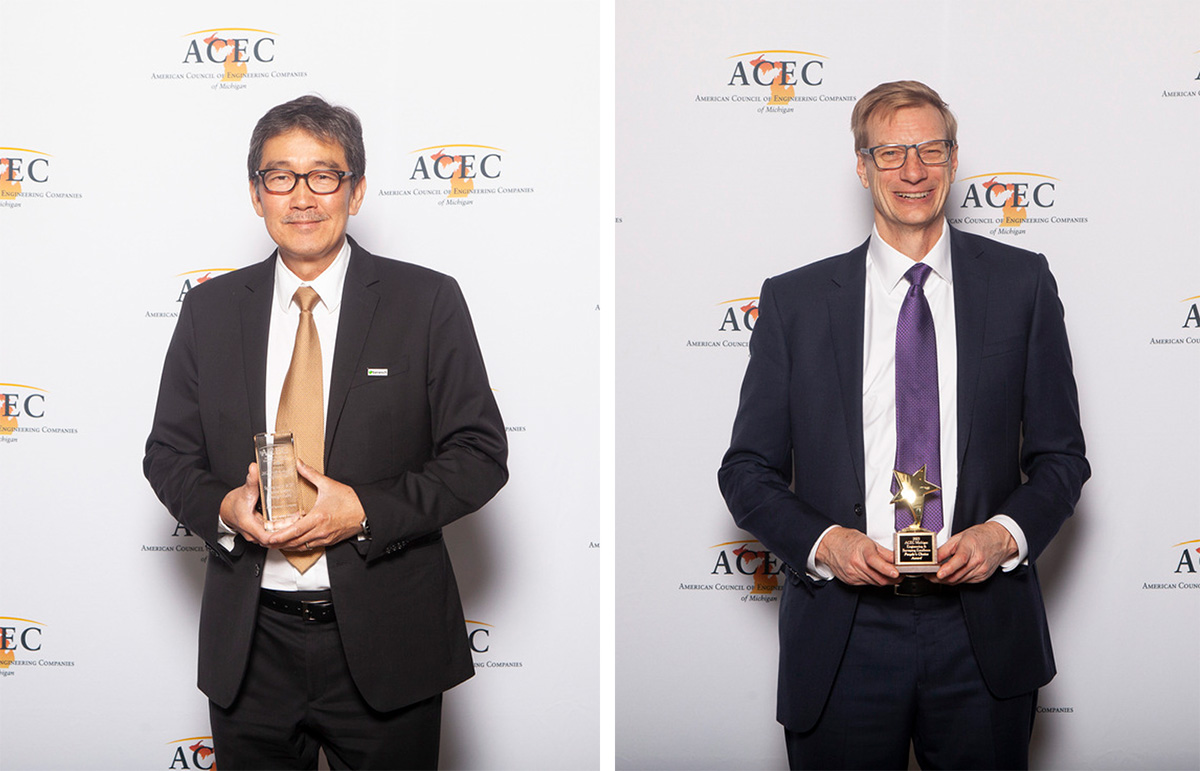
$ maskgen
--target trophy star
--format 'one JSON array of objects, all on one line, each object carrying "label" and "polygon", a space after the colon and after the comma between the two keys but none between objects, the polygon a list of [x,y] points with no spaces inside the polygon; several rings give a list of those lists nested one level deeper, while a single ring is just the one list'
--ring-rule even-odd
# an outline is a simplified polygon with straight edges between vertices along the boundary
[{"label": "trophy star", "polygon": [[906,474],[897,470],[893,472],[899,488],[890,502],[891,504],[902,503],[910,506],[923,504],[924,499],[929,493],[937,491],[941,488],[926,479],[926,466],[922,466],[915,474]]}]

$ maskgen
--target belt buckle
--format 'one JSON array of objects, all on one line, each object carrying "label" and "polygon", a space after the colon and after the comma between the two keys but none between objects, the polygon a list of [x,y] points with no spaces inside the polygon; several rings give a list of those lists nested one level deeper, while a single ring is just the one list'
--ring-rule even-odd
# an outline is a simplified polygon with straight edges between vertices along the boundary
[{"label": "belt buckle", "polygon": [[316,615],[322,613],[328,608],[329,604],[327,601],[319,600],[300,600],[302,620],[306,622],[318,622],[322,620]]},{"label": "belt buckle", "polygon": [[929,593],[930,588],[926,579],[922,577],[908,576],[904,576],[899,583],[893,585],[893,591],[896,596],[903,597],[918,597],[923,596]]}]

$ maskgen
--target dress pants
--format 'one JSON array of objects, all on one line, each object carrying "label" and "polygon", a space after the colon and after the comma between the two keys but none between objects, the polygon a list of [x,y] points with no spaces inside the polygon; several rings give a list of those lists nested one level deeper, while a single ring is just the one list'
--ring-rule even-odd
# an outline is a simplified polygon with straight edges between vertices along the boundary
[{"label": "dress pants", "polygon": [[237,700],[226,710],[209,702],[216,764],[224,771],[239,769],[317,769],[319,748],[323,748],[331,769],[428,769],[437,767],[440,733],[441,693],[395,711],[381,712],[369,708],[355,687],[344,654],[336,622],[314,623],[260,605],[250,662]]},{"label": "dress pants", "polygon": [[1028,767],[1028,750],[1036,702],[1036,691],[1009,699],[995,699],[987,689],[973,654],[959,598],[955,592],[915,597],[892,596],[887,589],[869,589],[862,592],[846,651],[824,710],[815,728],[805,733],[785,731],[790,765],[792,769],[907,769],[910,743],[922,769],[1003,769]]}]

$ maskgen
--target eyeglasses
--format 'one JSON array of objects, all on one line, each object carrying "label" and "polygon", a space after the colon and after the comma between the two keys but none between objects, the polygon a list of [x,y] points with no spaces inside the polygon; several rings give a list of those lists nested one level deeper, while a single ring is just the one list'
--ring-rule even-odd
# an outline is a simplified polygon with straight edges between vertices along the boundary
[{"label": "eyeglasses", "polygon": [[915,148],[919,159],[925,165],[935,166],[948,164],[952,149],[957,144],[951,140],[930,140],[916,144],[887,144],[858,150],[860,154],[870,157],[879,170],[892,170],[902,168],[907,161],[909,148]]},{"label": "eyeglasses", "polygon": [[345,178],[355,176],[352,172],[327,169],[318,169],[301,174],[285,169],[265,169],[254,172],[262,181],[267,192],[278,194],[289,194],[296,186],[298,179],[303,179],[311,192],[320,195],[332,194],[340,188]]}]

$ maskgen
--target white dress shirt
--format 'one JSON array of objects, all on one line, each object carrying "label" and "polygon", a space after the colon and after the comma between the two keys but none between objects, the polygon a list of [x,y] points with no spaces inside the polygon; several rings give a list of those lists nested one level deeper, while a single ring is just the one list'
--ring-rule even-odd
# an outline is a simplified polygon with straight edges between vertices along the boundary
[{"label": "white dress shirt", "polygon": [[[295,291],[302,286],[311,286],[321,298],[313,312],[321,349],[323,392],[323,412],[327,415],[332,364],[339,320],[340,306],[350,251],[349,241],[345,240],[334,262],[312,281],[301,281],[276,254],[273,298],[267,348],[265,402],[266,424],[270,432],[274,430],[282,388],[291,361],[300,314],[299,308],[291,301]],[[288,591],[329,589],[330,584],[325,553],[304,573],[296,569],[278,549],[269,549],[265,563],[261,583],[262,588]],[[221,537],[221,544],[231,550],[234,543],[231,535]],[[220,522],[222,532],[233,532]]]},{"label": "white dress shirt", "polygon": [[[893,548],[895,513],[891,489],[896,452],[895,342],[898,316],[910,283],[903,277],[915,262],[886,243],[875,229],[867,248],[864,316],[863,381],[863,419],[866,527],[867,535],[889,551]],[[948,224],[944,223],[940,238],[922,260],[931,269],[923,288],[933,318],[937,345],[937,379],[940,418],[941,492],[943,507],[943,524],[937,535],[938,546],[944,544],[952,532],[957,488],[957,354],[953,278]],[[1028,548],[1022,532],[1013,519],[1001,514],[991,518],[1008,529],[1018,544],[1019,556],[1005,562],[1001,569],[1012,570],[1024,559]],[[827,579],[835,577],[827,565],[816,561],[816,552],[828,529],[818,539],[809,556],[807,570],[814,578]]]},{"label": "white dress shirt", "polygon": [[[897,319],[910,284],[903,276],[916,262],[887,244],[875,230],[868,245],[866,265],[863,365],[863,418],[867,535],[890,550],[894,544],[895,520],[891,488],[897,447],[895,365]],[[923,288],[933,318],[936,339],[940,432],[940,481],[944,524],[937,538],[939,546],[945,542],[952,525],[957,482],[957,359],[953,280],[947,224],[939,239],[922,261],[931,269]],[[910,474],[916,469],[902,469]]]}]

